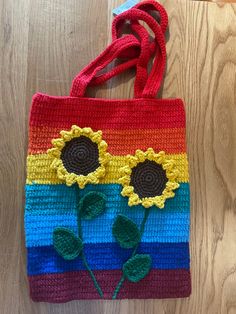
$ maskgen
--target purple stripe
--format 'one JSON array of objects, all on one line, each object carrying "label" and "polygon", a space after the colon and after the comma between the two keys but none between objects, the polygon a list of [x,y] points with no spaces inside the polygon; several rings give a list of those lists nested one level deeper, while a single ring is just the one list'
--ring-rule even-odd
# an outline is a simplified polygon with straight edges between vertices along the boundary
[{"label": "purple stripe", "polygon": [[[78,299],[98,299],[100,298],[87,271],[80,271],[78,272],[69,272],[61,274],[53,274],[34,276],[29,277],[31,298],[35,301],[40,301],[56,303],[60,303]],[[180,298],[189,296],[191,292],[191,284],[190,271],[188,270],[179,269],[175,270],[151,270],[147,276],[138,283],[130,283],[126,279],[117,297],[119,299],[123,299],[127,298],[132,299],[165,298]],[[115,288],[123,273],[119,270],[109,270],[105,271],[93,271],[103,291],[105,299],[111,299]]]}]

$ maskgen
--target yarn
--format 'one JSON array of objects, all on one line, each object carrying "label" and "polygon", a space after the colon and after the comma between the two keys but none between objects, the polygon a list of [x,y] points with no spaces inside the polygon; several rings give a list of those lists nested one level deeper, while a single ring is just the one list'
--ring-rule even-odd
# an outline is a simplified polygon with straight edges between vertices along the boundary
[{"label": "yarn", "polygon": [[123,266],[123,271],[125,278],[132,282],[137,282],[144,278],[149,272],[151,267],[151,259],[150,255],[144,254],[136,254],[136,255],[129,259]]},{"label": "yarn", "polygon": [[[171,298],[188,296],[191,292],[189,245],[190,206],[188,164],[185,141],[185,113],[183,101],[179,99],[155,99],[165,71],[166,55],[164,33],[169,22],[164,8],[155,1],[149,0],[140,4],[116,17],[112,29],[113,41],[98,57],[81,71],[75,78],[72,85],[70,96],[56,97],[38,93],[33,98],[30,115],[29,128],[29,145],[27,163],[25,226],[30,294],[33,301],[56,302],[65,302],[77,299]],[[87,86],[97,85],[133,66],[137,67],[133,99],[110,100],[87,98],[85,93]],[[111,69],[107,65],[120,56],[123,62]],[[144,21],[153,32],[155,39],[151,39],[145,27],[138,21]],[[130,34],[122,35],[123,25],[129,20]],[[160,14],[160,24],[149,15],[149,10]],[[152,69],[148,72],[148,64],[152,64]],[[155,60],[150,62],[151,55]]]},{"label": "yarn", "polygon": [[[64,228],[58,228],[54,229],[53,234],[53,244],[56,251],[66,260],[74,260],[81,252],[81,257],[84,265],[88,272],[100,297],[103,297],[103,293],[98,283],[94,274],[89,265],[85,254],[83,250],[83,236],[81,220],[82,216],[88,217],[91,219],[104,210],[105,204],[105,197],[100,193],[96,194],[96,193],[91,192],[82,198],[78,207],[77,214],[77,218],[78,238],[70,229]],[[96,209],[96,205],[98,206],[98,210]]]},{"label": "yarn", "polygon": [[52,158],[51,161],[50,167],[57,170],[56,174],[60,180],[65,181],[68,186],[77,183],[80,188],[84,188],[87,183],[99,184],[99,179],[105,176],[105,166],[108,161],[109,155],[106,151],[107,149],[107,143],[102,138],[102,132],[100,131],[95,132],[90,128],[81,128],[73,124],[70,131],[65,131],[63,130],[60,132],[61,138],[53,139],[51,144],[55,147],[47,150],[48,156]]},{"label": "yarn", "polygon": [[105,209],[106,197],[106,195],[102,193],[98,192],[89,192],[82,197],[79,202],[78,209],[82,218],[90,220],[102,214]]},{"label": "yarn", "polygon": [[[149,147],[152,147],[156,151],[164,151],[168,154],[184,153],[186,150],[184,138],[185,130],[184,128],[177,128],[172,126],[156,129],[146,129],[144,133],[140,126],[133,126],[132,129],[118,129],[116,124],[113,125],[111,129],[104,129],[100,122],[98,129],[102,129],[103,130],[102,135],[103,139],[109,144],[108,150],[110,154],[121,156],[121,155],[125,156],[129,154],[133,155],[137,147],[135,143],[139,141],[139,149],[144,151]],[[30,133],[29,154],[44,154],[51,146],[51,139],[57,137],[61,129],[68,129],[71,127],[63,124],[59,127],[44,126],[44,128],[32,125]],[[126,139],[125,143],[119,140],[122,138]],[[158,106],[155,110],[161,114]],[[78,110],[75,106],[72,110]],[[97,129],[95,125],[92,129]],[[125,124],[124,127],[128,128]],[[147,142],[149,146],[147,147]]]},{"label": "yarn", "polygon": [[164,206],[166,199],[171,198],[175,196],[174,190],[178,188],[179,184],[177,180],[179,172],[175,164],[175,161],[167,157],[164,151],[161,151],[157,153],[150,147],[146,152],[137,149],[134,156],[128,156],[127,165],[121,169],[121,177],[119,181],[123,186],[122,195],[129,198],[128,204],[131,206],[141,204],[146,208],[148,208],[154,205],[160,208],[164,208]]},{"label": "yarn", "polygon": [[165,171],[160,165],[152,161],[147,160],[141,163],[140,163],[135,167],[132,170],[131,176],[131,180],[130,184],[134,187],[134,192],[139,195],[140,198],[151,197],[161,195],[168,181]]},{"label": "yarn", "polygon": [[56,228],[53,233],[53,245],[58,254],[64,258],[66,260],[72,260],[76,258],[80,253],[82,249],[83,245],[81,239],[76,237],[76,236],[73,231],[70,230],[66,228]]},{"label": "yarn", "polygon": [[[53,157],[49,154],[33,154],[27,156],[27,183],[30,184],[34,183],[41,184],[55,184],[64,183],[66,176],[65,174],[60,180],[57,173],[53,167],[52,168],[52,163],[55,157]],[[124,167],[128,164],[128,156],[115,156],[111,155],[107,157],[106,169],[106,173],[104,177],[100,177],[99,182],[103,184],[118,183],[119,185],[120,173],[120,169]],[[179,171],[177,175],[177,182],[189,182],[188,165],[187,157],[186,153],[181,153],[179,154],[171,154],[165,155],[170,159],[174,160],[176,167]],[[117,143],[121,142],[126,145],[123,141],[122,135],[117,139]],[[80,176],[81,180],[84,177]],[[76,183],[76,180],[73,182]],[[85,183],[89,184],[90,182]],[[88,176],[85,177],[88,178]]]},{"label": "yarn", "polygon": [[[68,211],[63,212],[65,203],[62,203],[57,213],[48,211],[41,210],[37,212],[37,207],[30,214],[27,210],[25,217],[26,241],[27,247],[33,247],[48,246],[52,245],[52,236],[53,230],[57,227],[65,227],[69,228],[75,232],[77,231],[77,223],[76,210]],[[177,213],[177,208],[175,209],[176,213],[167,213],[162,209],[158,212],[156,208],[151,208],[150,216],[146,225],[145,232],[142,238],[142,243],[165,243],[174,244],[189,241],[189,234],[190,212],[181,212],[181,208]],[[92,220],[82,220],[84,241],[95,244],[102,243],[105,245],[116,242],[112,232],[112,225],[116,218],[117,214],[121,213],[133,220],[139,227],[142,221],[144,213],[144,208],[137,207],[137,209],[133,207],[131,209],[126,203],[126,207],[113,207],[111,202],[109,208],[101,215]],[[113,203],[117,202],[115,197]],[[123,199],[127,204],[127,199]],[[53,202],[50,203],[53,207]]]},{"label": "yarn", "polygon": [[136,224],[131,220],[127,217],[123,215],[118,215],[114,223],[113,224],[112,231],[113,235],[116,239],[121,247],[124,248],[133,248],[140,240],[140,233],[138,228]]},{"label": "yarn", "polygon": [[[127,277],[130,281],[137,282],[148,274],[150,268],[148,262],[147,263],[147,258],[151,259],[150,258],[147,254],[144,259],[140,256],[138,257],[136,254],[141,238],[143,234],[148,217],[150,213],[150,209],[146,209],[145,212],[140,228],[138,239],[138,240],[132,252],[132,254],[130,258],[123,266],[123,274],[115,288],[112,298],[112,299],[116,299],[119,292]],[[137,258],[138,259],[133,258],[136,256]],[[144,260],[146,257],[146,263]]]},{"label": "yarn", "polygon": [[61,152],[61,158],[64,166],[68,172],[72,172],[78,175],[82,175],[87,176],[90,172],[94,172],[99,166],[99,154],[97,144],[93,142],[88,138],[84,136],[77,137],[79,138],[74,138],[70,141],[66,143]]},{"label": "yarn", "polygon": [[[28,264],[27,268],[29,276],[37,275],[42,275],[46,273],[50,274],[65,273],[71,271],[81,271],[85,269],[80,256],[69,262],[60,257],[52,245],[48,246],[29,247],[27,256],[28,260]],[[189,250],[187,242],[173,243],[147,243],[141,242],[137,250],[139,254],[144,252],[152,257],[152,269],[166,270],[183,269],[189,269]],[[123,265],[130,257],[132,253],[132,249],[124,249],[122,248],[114,242],[115,243],[85,243],[83,247],[86,256],[90,264],[91,269],[101,271],[106,269],[113,270],[121,270]]]}]

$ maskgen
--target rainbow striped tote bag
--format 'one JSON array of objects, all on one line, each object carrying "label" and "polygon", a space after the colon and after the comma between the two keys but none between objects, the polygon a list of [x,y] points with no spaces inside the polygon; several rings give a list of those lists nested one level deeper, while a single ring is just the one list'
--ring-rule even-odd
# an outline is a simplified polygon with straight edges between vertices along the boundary
[{"label": "rainbow striped tote bag", "polygon": [[[34,301],[65,302],[76,299],[173,298],[189,296],[191,290],[189,248],[189,222],[190,222],[188,165],[185,142],[185,113],[182,99],[156,99],[155,97],[161,84],[166,62],[165,42],[163,32],[167,25],[167,17],[161,20],[160,25],[148,14],[147,9],[157,5],[149,0],[117,16],[113,23],[113,41],[99,56],[79,73],[74,79],[70,96],[64,97],[54,97],[38,93],[33,98],[30,116],[25,215],[25,228],[28,266],[27,267],[31,297]],[[86,86],[98,84],[132,66],[136,66],[135,97],[129,100],[110,100],[84,97]],[[122,57],[127,59],[109,72],[98,75],[99,71],[117,57]],[[132,31],[139,35],[128,34],[121,37],[117,36],[117,30],[129,18]],[[154,32],[155,38],[151,43],[148,38],[149,33],[137,20],[144,20]],[[149,74],[143,65],[148,63],[150,56],[154,55],[153,66]],[[158,8],[162,15],[167,16],[164,10],[158,3]]]}]

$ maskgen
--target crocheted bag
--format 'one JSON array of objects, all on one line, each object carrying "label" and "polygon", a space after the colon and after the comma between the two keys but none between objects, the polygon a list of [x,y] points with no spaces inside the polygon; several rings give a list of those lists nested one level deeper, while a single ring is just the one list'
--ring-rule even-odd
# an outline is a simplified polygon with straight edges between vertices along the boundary
[{"label": "crocheted bag", "polygon": [[[185,115],[183,102],[179,99],[155,99],[156,95],[161,83],[165,67],[166,57],[164,34],[167,24],[167,16],[163,7],[149,0],[117,16],[113,23],[113,41],[103,53],[77,75],[73,82],[70,97],[54,97],[38,93],[33,98],[30,117],[26,194],[25,225],[29,281],[31,298],[35,301],[64,302],[75,299],[169,298],[189,296],[191,289],[189,263],[189,185],[188,166],[185,142]],[[136,66],[135,98],[130,100],[109,100],[84,97],[86,86],[99,84],[133,66]],[[108,72],[98,75],[99,71],[104,68],[117,57],[122,57],[123,62]],[[123,24],[126,19],[130,20],[131,29],[137,36],[130,34],[120,37]],[[155,34],[155,40],[150,43],[148,31],[137,20],[145,21]],[[158,10],[161,17],[160,25],[146,12],[151,9]],[[150,73],[147,72],[147,64],[154,53],[155,57]]]}]

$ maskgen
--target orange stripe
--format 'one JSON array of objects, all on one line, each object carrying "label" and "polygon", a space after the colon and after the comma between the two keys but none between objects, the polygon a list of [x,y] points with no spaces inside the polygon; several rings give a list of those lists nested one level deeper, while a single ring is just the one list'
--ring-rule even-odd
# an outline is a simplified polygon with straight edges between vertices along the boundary
[{"label": "orange stripe", "polygon": [[[108,151],[114,155],[121,155],[134,154],[136,149],[146,150],[147,148],[152,147],[156,151],[164,150],[168,154],[182,153],[186,151],[185,140],[185,128],[164,128],[162,129],[151,129],[113,130],[103,130],[103,138],[108,144]],[[32,127],[30,128],[29,154],[44,153],[46,152],[48,148],[52,147],[51,142],[52,139],[60,137],[59,133],[62,129],[52,128],[44,126],[45,127]]]}]

